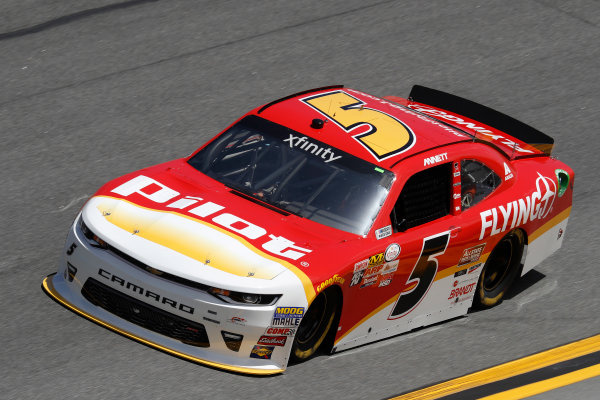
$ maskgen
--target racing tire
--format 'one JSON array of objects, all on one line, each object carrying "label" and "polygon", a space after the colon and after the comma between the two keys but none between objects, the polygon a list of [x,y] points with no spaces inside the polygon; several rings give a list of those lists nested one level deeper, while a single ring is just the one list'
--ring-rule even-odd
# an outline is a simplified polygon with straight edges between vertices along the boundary
[{"label": "racing tire", "polygon": [[474,304],[477,308],[489,308],[501,303],[506,293],[514,281],[521,270],[521,264],[524,248],[525,237],[521,230],[514,230],[509,233],[500,240],[489,256],[481,273],[475,295]]},{"label": "racing tire", "polygon": [[338,305],[338,298],[333,290],[327,290],[318,295],[311,304],[303,318],[297,330],[294,340],[291,352],[291,362],[297,362],[304,361],[314,356],[328,338],[337,318],[339,310]]}]

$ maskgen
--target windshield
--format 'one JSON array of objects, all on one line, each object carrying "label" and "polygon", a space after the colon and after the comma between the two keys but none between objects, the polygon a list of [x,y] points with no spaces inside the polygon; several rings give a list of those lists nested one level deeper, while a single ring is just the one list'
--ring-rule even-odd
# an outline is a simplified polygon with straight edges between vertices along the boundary
[{"label": "windshield", "polygon": [[291,213],[334,228],[357,234],[366,235],[387,195],[394,176],[391,172],[295,131],[256,116],[248,116],[236,124],[190,159],[189,164],[201,172],[237,191]]}]

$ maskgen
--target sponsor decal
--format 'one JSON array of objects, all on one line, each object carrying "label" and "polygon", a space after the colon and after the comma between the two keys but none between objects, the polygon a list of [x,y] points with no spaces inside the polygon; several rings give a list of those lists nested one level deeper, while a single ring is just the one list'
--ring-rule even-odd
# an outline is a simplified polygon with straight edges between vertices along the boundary
[{"label": "sponsor decal", "polygon": [[296,329],[294,328],[271,327],[270,327],[269,326],[265,332],[266,335],[279,335],[290,336],[294,336],[296,332]]},{"label": "sponsor decal", "polygon": [[372,266],[365,270],[364,271],[363,279],[368,278],[375,275],[381,275],[395,272],[398,268],[399,260],[389,262]]},{"label": "sponsor decal", "polygon": [[277,307],[274,313],[271,325],[274,326],[289,326],[294,327],[299,325],[300,321],[304,314],[304,307]]},{"label": "sponsor decal", "polygon": [[460,193],[456,193],[454,194],[453,195],[453,199],[459,199],[461,198],[461,194]]},{"label": "sponsor decal", "polygon": [[373,266],[374,265],[382,264],[383,263],[385,259],[384,257],[384,253],[379,253],[374,255],[369,258],[369,267]]},{"label": "sponsor decal", "polygon": [[351,89],[347,89],[348,91],[367,98],[379,103],[395,109],[403,113],[408,114],[421,120],[429,124],[434,125],[458,137],[465,138],[467,136],[457,130],[437,121],[422,115],[412,110],[413,107],[416,111],[416,106],[411,105],[407,106],[412,108],[404,107],[392,102],[379,98],[370,95],[356,90]]},{"label": "sponsor decal", "polygon": [[477,264],[476,264],[468,268],[468,273],[470,274],[475,271],[480,267],[481,267],[483,263],[479,263]]},{"label": "sponsor decal", "polygon": [[385,261],[392,261],[396,259],[399,256],[401,249],[400,245],[396,243],[391,243],[387,248],[385,252]]},{"label": "sponsor decal", "polygon": [[272,353],[274,349],[274,346],[269,346],[255,345],[252,350],[250,354],[250,358],[265,359],[271,359]]},{"label": "sponsor decal", "polygon": [[356,285],[361,282],[362,279],[365,272],[365,270],[360,270],[354,273],[349,286],[351,287]]},{"label": "sponsor decal", "polygon": [[373,285],[374,284],[378,281],[378,276],[376,275],[368,278],[364,278],[360,287],[361,288],[362,288]]},{"label": "sponsor decal", "polygon": [[309,263],[305,261],[303,261],[299,264],[303,267],[309,267]]},{"label": "sponsor decal", "polygon": [[367,268],[369,264],[369,259],[366,259],[356,263],[354,266],[354,272],[357,272],[363,270]]},{"label": "sponsor decal", "polygon": [[425,158],[424,159],[424,166],[427,166],[431,165],[447,160],[447,153],[440,153],[440,154],[433,156]]},{"label": "sponsor decal", "polygon": [[376,238],[377,240],[382,239],[386,237],[388,237],[392,235],[392,229],[391,225],[389,225],[375,231]]},{"label": "sponsor decal", "polygon": [[287,338],[286,336],[264,336],[264,335],[259,338],[257,344],[262,345],[284,346],[286,342]]},{"label": "sponsor decal", "polygon": [[523,153],[534,153],[533,151],[524,149],[514,142],[501,135],[495,134],[490,130],[477,125],[472,122],[468,122],[457,116],[440,110],[419,105],[409,105],[409,107],[417,111],[436,117],[444,119],[473,130],[480,134],[488,137],[495,141],[498,141],[505,145],[512,147],[518,152]]},{"label": "sponsor decal", "polygon": [[155,202],[182,213],[191,215],[195,218],[199,217],[207,221],[209,216],[212,222],[251,240],[262,240],[261,248],[277,256],[297,260],[313,250],[296,246],[294,242],[280,236],[272,235],[264,228],[227,212],[223,212],[227,207],[209,201],[205,201],[197,197],[185,196],[150,177],[139,175],[111,190],[111,191],[124,197],[129,197],[135,193]]},{"label": "sponsor decal", "polygon": [[[467,273],[467,269],[462,269],[464,270],[457,271],[454,275],[455,278],[466,274]],[[455,281],[455,285],[456,287],[456,283]]]},{"label": "sponsor decal", "polygon": [[485,243],[478,245],[464,250],[462,255],[457,265],[460,266],[472,263],[478,261],[485,247]]},{"label": "sponsor decal", "polygon": [[459,177],[461,174],[459,170],[458,172],[454,172],[453,175],[455,177]]},{"label": "sponsor decal", "polygon": [[505,180],[505,181],[510,179],[513,178],[513,174],[510,168],[507,164],[508,163],[504,162]]},{"label": "sponsor decal", "polygon": [[525,223],[538,219],[544,219],[551,212],[556,194],[556,183],[550,178],[543,176],[538,171],[538,177],[536,180],[536,189],[532,194],[510,202],[503,206],[502,205],[487,210],[480,213],[482,225],[479,240],[483,239],[486,236],[492,236]]},{"label": "sponsor decal", "polygon": [[458,300],[458,297],[463,296],[467,294],[470,294],[474,289],[477,283],[478,282],[474,282],[469,284],[453,289],[452,290],[449,297],[448,296],[448,300],[455,298]]},{"label": "sponsor decal", "polygon": [[130,282],[101,268],[98,271],[98,275],[105,279],[117,284],[126,289],[139,295],[143,296],[149,300],[152,299],[156,302],[173,308],[189,314],[194,314],[194,308],[184,304],[168,298]]},{"label": "sponsor decal", "polygon": [[378,287],[383,287],[387,286],[391,283],[392,279],[391,278],[387,278],[389,279],[383,280],[379,283]]},{"label": "sponsor decal", "polygon": [[245,326],[247,321],[243,318],[238,316],[235,316],[231,318],[226,321],[228,322],[239,325]]},{"label": "sponsor decal", "polygon": [[383,287],[387,286],[392,282],[393,274],[390,273],[390,274],[381,275],[379,281],[378,287]]},{"label": "sponsor decal", "polygon": [[322,290],[331,285],[335,283],[343,284],[346,280],[336,274],[334,276],[326,280],[317,286],[317,290],[316,288],[317,293],[321,292]]},{"label": "sponsor decal", "polygon": [[378,265],[372,266],[370,267],[364,272],[363,279],[366,278],[370,277],[374,275],[378,275],[383,269],[385,264],[380,264]]},{"label": "sponsor decal", "polygon": [[388,262],[384,264],[382,269],[380,272],[382,275],[395,272],[397,269],[399,264],[399,260],[395,260],[397,261]]},{"label": "sponsor decal", "polygon": [[316,156],[320,156],[327,163],[334,161],[341,158],[341,156],[336,156],[330,147],[324,148],[313,142],[310,142],[308,138],[304,136],[295,136],[289,133],[289,138],[282,140],[288,143],[290,148],[298,148],[302,150],[310,153]]}]

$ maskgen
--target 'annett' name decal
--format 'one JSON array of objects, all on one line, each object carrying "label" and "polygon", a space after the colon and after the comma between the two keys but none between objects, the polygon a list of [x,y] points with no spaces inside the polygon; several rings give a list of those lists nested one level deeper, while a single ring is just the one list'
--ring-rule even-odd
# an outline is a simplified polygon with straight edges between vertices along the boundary
[{"label": "'annett' name decal", "polygon": [[308,141],[307,137],[303,136],[295,136],[289,133],[289,138],[282,140],[285,142],[289,143],[290,148],[299,148],[316,156],[320,156],[327,163],[341,158],[341,156],[336,156],[330,147],[324,148],[315,143]]}]

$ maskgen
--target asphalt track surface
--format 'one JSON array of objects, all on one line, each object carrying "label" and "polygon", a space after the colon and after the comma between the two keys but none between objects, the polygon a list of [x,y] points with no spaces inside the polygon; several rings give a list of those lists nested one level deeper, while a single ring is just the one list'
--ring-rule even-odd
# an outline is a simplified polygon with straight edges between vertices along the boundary
[{"label": "asphalt track surface", "polygon": [[[211,399],[247,398],[374,399],[387,397],[600,333],[599,227],[600,180],[598,172],[600,95],[600,2],[592,0],[486,1],[212,1],[111,1],[3,0],[0,6],[0,236],[0,340],[0,397],[8,399],[136,398]],[[42,278],[55,270],[68,227],[86,198],[109,179],[143,167],[187,155],[250,108],[303,89],[339,83],[377,95],[406,95],[415,82],[452,93],[486,104],[538,128],[556,139],[555,154],[576,170],[574,205],[562,250],[528,274],[511,296],[496,308],[332,356],[322,356],[290,368],[282,375],[264,378],[237,375],[186,362],[110,332],[58,306],[39,289]],[[595,378],[540,395],[535,398],[593,398],[600,390],[600,380]]]}]

